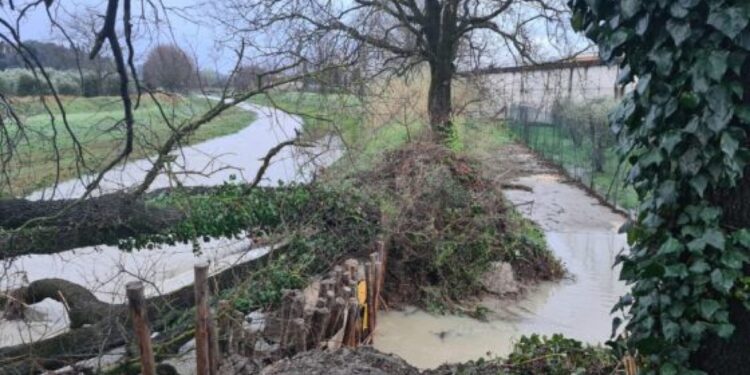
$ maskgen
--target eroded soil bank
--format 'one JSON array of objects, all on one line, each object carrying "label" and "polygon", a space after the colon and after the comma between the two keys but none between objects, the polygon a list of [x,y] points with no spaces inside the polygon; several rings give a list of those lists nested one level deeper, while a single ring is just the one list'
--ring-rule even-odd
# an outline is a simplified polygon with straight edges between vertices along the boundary
[{"label": "eroded soil bank", "polygon": [[[517,299],[485,297],[478,304],[488,309],[487,320],[483,321],[461,316],[435,315],[413,308],[394,310],[381,314],[374,347],[382,352],[396,354],[415,366],[422,368],[434,368],[444,363],[463,362],[483,357],[507,356],[520,336],[535,333],[549,335],[561,333],[568,337],[592,344],[602,343],[608,339],[611,331],[611,309],[617,299],[627,291],[626,285],[618,280],[619,269],[612,267],[617,254],[626,247],[625,237],[616,232],[626,219],[572,184],[566,183],[563,177],[535,162],[531,156],[517,153],[515,166],[524,168],[509,185],[517,187],[506,191],[506,196],[524,216],[534,221],[544,230],[548,244],[554,253],[565,264],[570,276],[561,282],[545,282],[530,287]],[[519,185],[531,189],[518,189]]]}]

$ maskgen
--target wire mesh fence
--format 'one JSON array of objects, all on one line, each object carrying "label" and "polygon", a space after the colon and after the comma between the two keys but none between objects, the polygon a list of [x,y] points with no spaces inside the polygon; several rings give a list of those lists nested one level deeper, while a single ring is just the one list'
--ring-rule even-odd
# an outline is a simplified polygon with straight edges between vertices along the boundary
[{"label": "wire mesh fence", "polygon": [[516,138],[552,163],[559,166],[573,179],[578,181],[597,193],[611,204],[626,209],[634,209],[638,202],[634,190],[623,182],[627,169],[615,149],[615,138],[608,126],[607,114],[616,103],[612,99],[593,99],[580,104],[562,100],[556,101],[546,108],[527,105],[513,105],[509,107],[506,119],[509,127]]}]

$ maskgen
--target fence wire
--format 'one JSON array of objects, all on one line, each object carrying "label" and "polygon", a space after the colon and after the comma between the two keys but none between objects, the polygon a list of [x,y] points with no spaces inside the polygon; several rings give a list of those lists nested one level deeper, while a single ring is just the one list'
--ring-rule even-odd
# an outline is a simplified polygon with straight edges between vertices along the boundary
[{"label": "fence wire", "polygon": [[624,183],[625,174],[627,169],[615,149],[615,138],[608,126],[607,113],[614,107],[614,100],[596,99],[581,103],[575,103],[563,101],[557,101],[544,108],[527,105],[513,105],[509,107],[506,118],[508,126],[517,139],[524,143],[550,162],[563,168],[571,178],[587,186],[613,205],[630,210],[635,209],[638,203],[637,197],[633,189]]}]

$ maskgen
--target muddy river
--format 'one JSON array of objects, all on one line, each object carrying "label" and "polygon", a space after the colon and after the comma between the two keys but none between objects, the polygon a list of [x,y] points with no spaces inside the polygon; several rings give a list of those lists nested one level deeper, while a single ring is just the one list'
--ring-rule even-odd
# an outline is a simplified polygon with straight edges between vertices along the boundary
[{"label": "muddy river", "polygon": [[537,223],[545,232],[549,246],[569,270],[570,278],[557,283],[543,283],[533,287],[517,300],[482,299],[481,304],[490,310],[487,321],[480,321],[466,317],[430,314],[414,308],[380,314],[374,343],[377,349],[398,355],[417,367],[433,368],[445,363],[508,355],[519,336],[535,333],[547,335],[558,333],[592,344],[602,343],[608,339],[611,331],[611,307],[628,289],[618,278],[619,270],[612,267],[617,254],[626,247],[625,237],[616,232],[626,220],[573,185],[562,182],[559,176],[552,174],[536,174],[518,179],[514,182],[533,188],[533,192],[518,190],[507,190],[506,196],[524,215]]},{"label": "muddy river", "polygon": [[[249,250],[253,245],[249,239],[217,239],[201,245],[201,254],[195,255],[191,245],[164,246],[158,250],[127,253],[111,246],[96,246],[76,249],[52,255],[36,255],[17,258],[10,263],[0,264],[0,291],[12,289],[34,280],[45,278],[62,278],[88,287],[100,300],[111,303],[118,303],[124,300],[125,283],[135,280],[146,280],[147,295],[157,295],[192,283],[194,265],[198,259],[210,260],[212,273],[262,256],[270,249],[265,247]],[[257,113],[255,121],[239,132],[207,141],[175,152],[171,173],[163,173],[153,182],[152,189],[173,186],[178,183],[189,186],[222,184],[233,176],[240,180],[252,181],[261,163],[260,159],[273,147],[283,141],[293,138],[302,125],[301,118],[274,109],[241,102],[238,107]],[[327,140],[315,147],[303,148],[286,148],[276,155],[266,172],[263,184],[274,185],[279,182],[306,181],[317,166],[330,164],[341,155],[341,147],[333,140]],[[10,321],[0,318],[0,346],[8,346],[52,336],[67,330],[68,323],[63,304],[50,300],[33,305],[31,318],[24,321]],[[96,195],[134,186],[140,182],[151,165],[151,161],[145,159],[130,162],[107,173]],[[78,179],[61,183],[55,191],[51,189],[35,192],[28,199],[70,198],[80,196],[89,177],[84,177],[83,181]]]}]

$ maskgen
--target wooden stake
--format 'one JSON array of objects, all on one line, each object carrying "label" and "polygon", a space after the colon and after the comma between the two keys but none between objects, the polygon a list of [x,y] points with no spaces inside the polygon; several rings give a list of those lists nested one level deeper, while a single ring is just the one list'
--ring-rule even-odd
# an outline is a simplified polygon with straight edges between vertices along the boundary
[{"label": "wooden stake", "polygon": [[374,300],[377,278],[373,265],[370,261],[365,263],[365,268],[367,287],[367,298],[366,302],[367,308],[367,333],[373,332],[375,327],[375,321]]},{"label": "wooden stake", "polygon": [[209,266],[207,262],[200,262],[194,266],[195,278],[194,283],[196,307],[196,330],[195,334],[196,344],[196,375],[214,375],[211,358],[211,337],[209,301],[208,274],[208,270]]},{"label": "wooden stake", "polygon": [[343,345],[351,347],[356,347],[358,343],[357,339],[357,324],[359,320],[359,306],[356,298],[350,298],[347,307],[348,311],[343,340]]},{"label": "wooden stake", "polygon": [[374,288],[373,299],[373,327],[377,327],[377,315],[379,311],[380,304],[381,292],[383,285],[383,272],[382,265],[381,261],[376,261],[373,266],[374,266],[375,279],[376,279]]},{"label": "wooden stake", "polygon": [[136,337],[138,341],[140,353],[140,359],[143,375],[155,375],[155,363],[148,322],[147,312],[144,294],[144,289],[143,285],[140,281],[136,281],[126,284],[126,292]]}]

